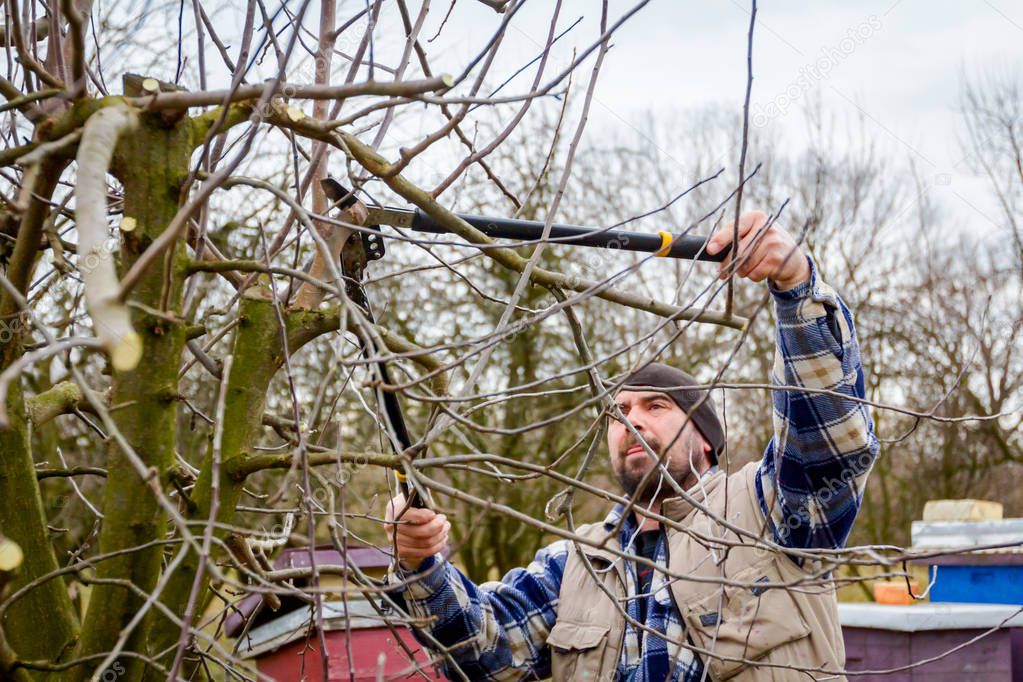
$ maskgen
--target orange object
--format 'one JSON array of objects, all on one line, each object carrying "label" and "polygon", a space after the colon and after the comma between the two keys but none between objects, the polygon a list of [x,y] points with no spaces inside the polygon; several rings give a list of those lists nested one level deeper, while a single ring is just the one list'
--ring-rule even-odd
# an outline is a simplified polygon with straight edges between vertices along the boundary
[{"label": "orange object", "polygon": [[[907,589],[907,585],[905,580],[898,580],[896,581],[878,581],[873,584],[873,593],[874,599],[878,604],[895,605],[912,605],[917,601],[912,597]],[[919,594],[919,586],[916,580],[911,580],[910,583],[913,594]]]}]

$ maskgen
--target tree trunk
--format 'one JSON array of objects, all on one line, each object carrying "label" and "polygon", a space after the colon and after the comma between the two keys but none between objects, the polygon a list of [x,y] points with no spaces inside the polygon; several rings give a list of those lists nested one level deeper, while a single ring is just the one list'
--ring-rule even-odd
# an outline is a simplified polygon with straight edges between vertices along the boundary
[{"label": "tree trunk", "polygon": [[[0,530],[22,548],[24,561],[8,586],[9,594],[59,568],[49,536],[35,468],[20,378],[11,383],[6,406],[10,426],[0,432]],[[40,584],[11,606],[0,624],[8,644],[19,660],[54,660],[72,649],[78,637],[78,621],[63,579],[59,577]],[[51,198],[65,163],[45,161],[38,168],[39,178],[19,226],[17,242],[6,273],[13,285],[24,293],[33,273],[44,222],[50,210],[46,199]],[[0,360],[0,367],[7,368],[22,353],[21,342],[26,326],[15,299],[5,291],[0,298],[0,315],[6,332]]]},{"label": "tree trunk", "polygon": [[[250,455],[260,433],[266,398],[270,382],[282,363],[281,332],[271,301],[259,290],[251,290],[242,298],[239,323],[232,348],[233,360],[228,378],[221,446],[218,523],[229,524],[235,520],[235,509],[245,478],[233,476],[232,468]],[[194,552],[190,552],[171,579],[162,597],[164,604],[178,616],[184,614],[200,559]],[[191,496],[190,520],[207,523],[211,511],[213,462],[211,448],[207,453]],[[166,651],[180,639],[180,627],[155,610],[149,616],[152,626],[149,647],[152,652]],[[203,583],[194,613],[201,614],[211,595]],[[175,656],[172,649],[162,661],[169,664]],[[149,676],[153,679],[162,679],[154,669]],[[224,537],[227,532],[217,531],[216,537]]]},{"label": "tree trunk", "polygon": [[[152,311],[163,310],[159,315],[133,308],[132,321],[143,342],[142,359],[134,370],[114,373],[111,405],[119,407],[111,414],[122,434],[164,490],[169,490],[166,477],[174,463],[178,373],[185,336],[185,324],[172,319],[180,315],[185,254],[183,242],[179,239],[166,258],[160,256],[148,269],[132,293],[131,299]],[[178,210],[182,186],[187,177],[193,144],[191,123],[185,119],[169,126],[155,117],[143,116],[138,127],[119,140],[114,171],[125,187],[124,213],[137,221],[135,230],[122,234],[121,267],[127,270],[165,229]],[[105,519],[100,536],[100,554],[130,549],[165,537],[168,521],[151,488],[141,478],[113,438],[107,448],[107,479],[104,498]],[[83,627],[82,645],[76,655],[83,656],[110,651],[143,603],[143,597],[121,585],[107,583],[94,585]],[[147,594],[153,590],[160,572],[164,549],[159,546],[135,550],[98,564],[97,577],[104,580],[127,580]],[[136,625],[125,645],[126,650],[144,652],[149,638],[145,622]],[[125,671],[121,681],[140,680],[145,663],[136,657],[119,660]],[[78,679],[83,679],[98,662],[76,667]]]}]

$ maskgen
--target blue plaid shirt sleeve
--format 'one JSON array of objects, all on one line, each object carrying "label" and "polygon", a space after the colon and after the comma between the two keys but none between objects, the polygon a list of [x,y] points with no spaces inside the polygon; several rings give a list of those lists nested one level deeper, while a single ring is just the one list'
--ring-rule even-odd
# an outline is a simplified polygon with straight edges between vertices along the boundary
[{"label": "blue plaid shirt sleeve", "polygon": [[[472,680],[531,680],[549,678],[551,661],[546,639],[556,619],[558,597],[569,546],[568,541],[558,541],[540,550],[528,567],[513,569],[499,581],[476,585],[449,562],[438,556],[427,560],[413,573],[397,570],[392,572],[389,581],[395,588],[391,596],[404,606],[410,615],[425,622],[430,639],[413,627],[413,633],[424,646],[434,648],[434,641],[446,648],[462,673]],[[446,660],[445,671],[451,679],[463,679],[451,667],[451,660]]]},{"label": "blue plaid shirt sleeve", "polygon": [[771,380],[773,385],[823,390],[827,393],[773,388],[774,436],[767,447],[757,473],[757,495],[779,545],[797,549],[840,548],[845,544],[859,509],[868,475],[880,448],[867,405],[854,399],[865,397],[864,377],[851,313],[834,290],[819,279],[815,264],[811,261],[811,280],[785,292],[772,288],[777,318],[777,344]]}]

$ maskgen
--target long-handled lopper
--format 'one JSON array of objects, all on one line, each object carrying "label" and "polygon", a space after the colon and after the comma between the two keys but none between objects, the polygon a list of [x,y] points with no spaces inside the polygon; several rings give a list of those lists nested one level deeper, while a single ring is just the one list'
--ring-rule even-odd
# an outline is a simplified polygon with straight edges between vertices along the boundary
[{"label": "long-handled lopper", "polygon": [[[710,256],[705,250],[707,238],[699,235],[674,235],[666,231],[653,233],[579,226],[555,223],[551,227],[547,241],[560,244],[653,253],[662,257],[720,262],[727,256],[728,250]],[[435,234],[450,232],[419,208],[367,207],[366,227],[377,229],[382,225]],[[461,219],[492,238],[531,241],[540,240],[543,234],[544,222],[467,214],[457,214]],[[350,192],[332,178],[326,178],[321,183],[329,200],[344,202],[347,197],[355,201]]]},{"label": "long-handled lopper", "polygon": [[[448,233],[446,229],[421,210],[365,206],[367,216],[360,239],[353,234],[342,249],[342,267],[349,299],[361,307],[368,319],[373,320],[372,311],[361,283],[367,263],[382,257],[385,251],[380,226],[384,225],[435,234]],[[713,256],[706,253],[706,237],[691,235],[673,235],[668,232],[649,233],[558,224],[552,224],[547,241],[560,244],[652,253],[662,257],[720,262],[728,254],[727,250]],[[397,395],[380,387],[391,382],[385,360],[376,363],[378,401],[382,408],[392,447],[396,453],[408,451],[412,443]],[[458,214],[461,219],[490,237],[528,242],[542,239],[544,222],[462,214]],[[332,178],[324,178],[321,183],[327,197],[333,202],[335,208],[346,209],[360,201],[349,190]],[[420,506],[421,500],[403,473],[397,472],[400,489],[411,506]],[[363,346],[366,356],[380,355],[375,349]]]}]

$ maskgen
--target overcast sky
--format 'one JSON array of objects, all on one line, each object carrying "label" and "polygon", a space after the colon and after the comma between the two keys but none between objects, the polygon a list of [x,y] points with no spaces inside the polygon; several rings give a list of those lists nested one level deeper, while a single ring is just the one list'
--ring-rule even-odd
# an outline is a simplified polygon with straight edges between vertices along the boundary
[{"label": "overcast sky", "polygon": [[[933,199],[948,211],[948,222],[995,239],[1003,221],[982,177],[974,176],[960,144],[963,134],[958,106],[963,72],[973,75],[993,72],[1023,74],[1023,2],[1006,0],[865,0],[857,3],[834,0],[760,0],[754,42],[753,124],[780,129],[791,146],[803,143],[805,105],[820,98],[828,112],[844,119],[863,118],[863,135],[900,161],[912,160]],[[651,0],[616,33],[599,79],[584,146],[610,134],[627,138],[639,117],[649,112],[669,115],[714,104],[740,112],[746,79],[746,45],[750,14],[749,0]],[[503,16],[474,0],[458,0],[439,38],[425,42],[434,71],[459,73],[496,30]],[[513,20],[487,83],[498,83],[539,54],[546,36],[554,0],[528,0]],[[599,0],[563,0],[559,31],[582,19],[554,47],[546,73],[548,77],[562,70],[576,51],[589,47],[599,34]],[[402,32],[393,3],[385,3],[375,34],[376,59],[395,64],[403,46]],[[433,37],[451,3],[447,0],[433,0],[422,36]],[[525,93],[536,71],[531,67],[506,87],[504,94]],[[341,52],[353,52],[362,30],[352,27],[337,43]],[[636,0],[610,0],[611,22],[636,5]],[[349,16],[365,6],[365,0],[340,1],[338,17]],[[219,18],[240,26],[241,3]],[[588,61],[575,75],[574,85],[584,85],[590,73]],[[307,14],[307,28],[316,31],[317,10]],[[420,133],[401,129],[416,121],[398,121],[391,132]],[[664,149],[667,158],[681,158],[680,150]],[[734,174],[735,156],[721,160]],[[348,66],[335,62],[335,81]],[[414,15],[421,4],[408,2]]]},{"label": "overcast sky", "polygon": [[[832,113],[864,116],[866,133],[891,152],[913,160],[931,187],[932,195],[970,227],[992,233],[1000,220],[979,179],[972,177],[959,144],[961,127],[957,106],[962,72],[1017,69],[1023,64],[1023,3],[998,0],[939,2],[924,0],[889,0],[864,2],[763,0],[759,3],[754,43],[753,122],[780,125],[794,144],[799,144],[803,105],[818,94]],[[643,111],[673,111],[715,103],[740,110],[744,91],[749,3],[739,0],[709,2],[653,0],[617,33],[598,83],[591,136],[614,128],[625,132]],[[459,1],[442,37],[432,45],[454,66],[475,52],[499,19],[483,5]],[[498,67],[516,68],[535,55],[545,38],[552,1],[532,0],[516,17]],[[598,33],[600,5],[596,0],[565,0],[559,25],[565,28],[582,15],[583,21],[559,43],[559,58],[566,61],[571,49],[587,47]],[[612,1],[612,20],[636,3]],[[584,82],[589,69],[577,75],[577,82]]]}]

